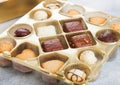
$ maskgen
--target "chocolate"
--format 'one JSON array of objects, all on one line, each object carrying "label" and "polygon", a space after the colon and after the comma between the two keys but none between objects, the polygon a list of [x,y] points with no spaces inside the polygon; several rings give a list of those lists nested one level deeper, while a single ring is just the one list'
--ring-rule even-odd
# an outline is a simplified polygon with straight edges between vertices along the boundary
[{"label": "chocolate", "polygon": [[50,39],[52,40],[48,40],[42,43],[43,50],[46,52],[48,52],[60,50],[64,49],[64,48],[61,41],[58,39]]},{"label": "chocolate", "polygon": [[90,38],[89,34],[79,34],[81,35],[76,35],[71,37],[70,39],[71,43],[71,45],[73,48],[77,48],[87,46],[91,46],[92,44],[92,40]]},{"label": "chocolate", "polygon": [[75,82],[81,82],[85,80],[87,75],[86,74],[85,72],[79,69],[72,69],[68,71],[67,74],[67,78],[72,81]]},{"label": "chocolate", "polygon": [[0,53],[4,52],[5,51],[10,51],[14,48],[13,44],[9,41],[5,40],[1,40],[0,43]]},{"label": "chocolate", "polygon": [[118,35],[116,33],[109,30],[105,31],[104,31],[100,33],[99,34],[97,37],[100,41],[111,43],[112,42],[116,42],[118,40],[117,37]]},{"label": "chocolate", "polygon": [[24,28],[19,28],[14,32],[16,37],[23,37],[29,35],[31,33],[28,29]]},{"label": "chocolate", "polygon": [[46,8],[53,9],[58,9],[62,6],[61,5],[60,3],[49,3],[51,4],[47,4],[46,7]]},{"label": "chocolate", "polygon": [[53,36],[57,35],[56,34],[56,31],[55,26],[51,25],[46,26],[38,27],[37,31],[37,35],[40,37]]},{"label": "chocolate", "polygon": [[63,30],[66,32],[72,32],[76,31],[85,30],[87,28],[84,28],[83,23],[79,21],[68,21],[70,22],[65,22],[63,25]]},{"label": "chocolate", "polygon": [[93,17],[91,17],[89,18],[89,22],[93,24],[98,25],[104,24],[107,20],[105,17],[97,16]]},{"label": "chocolate", "polygon": [[[64,64],[64,62],[60,60],[51,60],[47,61],[43,63],[42,62],[42,67],[48,71],[50,71],[52,73],[56,73]],[[52,67],[52,68],[51,69],[51,67]]]},{"label": "chocolate", "polygon": [[34,19],[39,20],[44,20],[48,18],[48,15],[46,11],[42,10],[39,10],[35,12],[34,15]]},{"label": "chocolate", "polygon": [[79,57],[80,61],[82,61],[87,64],[90,65],[91,65],[95,64],[98,60],[95,54],[92,50],[86,50],[82,52]]},{"label": "chocolate", "polygon": [[30,49],[24,49],[20,54],[16,55],[16,58],[23,60],[27,60],[31,58],[35,58],[36,56],[36,54],[34,53],[35,52]]}]

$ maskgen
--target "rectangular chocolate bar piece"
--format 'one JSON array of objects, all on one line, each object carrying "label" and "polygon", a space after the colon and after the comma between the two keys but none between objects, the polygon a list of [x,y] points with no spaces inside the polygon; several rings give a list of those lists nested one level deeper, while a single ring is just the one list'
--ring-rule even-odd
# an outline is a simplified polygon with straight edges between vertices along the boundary
[{"label": "rectangular chocolate bar piece", "polygon": [[72,42],[72,47],[73,47],[77,48],[85,46],[91,46],[92,44],[92,40],[90,38],[89,34],[79,34],[81,35],[77,35],[70,38],[71,44]]},{"label": "rectangular chocolate bar piece", "polygon": [[43,42],[42,46],[44,51],[47,52],[55,51],[64,49],[64,48],[61,41],[58,39],[51,39],[53,40],[48,40],[44,42]]},{"label": "rectangular chocolate bar piece", "polygon": [[83,23],[79,21],[68,21],[70,22],[65,22],[63,25],[63,30],[66,32],[72,32],[76,31],[85,30],[87,28],[84,28]]}]

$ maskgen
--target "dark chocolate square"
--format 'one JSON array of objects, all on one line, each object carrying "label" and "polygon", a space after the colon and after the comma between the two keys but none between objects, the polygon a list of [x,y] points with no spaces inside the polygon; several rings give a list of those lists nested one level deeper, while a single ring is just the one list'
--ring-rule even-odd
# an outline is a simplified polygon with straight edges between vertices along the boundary
[{"label": "dark chocolate square", "polygon": [[77,21],[68,21],[70,22],[65,22],[63,25],[63,30],[66,32],[72,32],[76,31],[85,30],[86,28],[85,29],[82,23],[83,22]]},{"label": "dark chocolate square", "polygon": [[71,43],[71,45],[73,48],[77,48],[87,46],[91,46],[92,44],[92,40],[90,39],[90,35],[88,34],[79,34],[81,35],[76,35],[71,37],[70,39]]},{"label": "dark chocolate square", "polygon": [[64,49],[64,48],[61,41],[58,39],[51,39],[53,40],[48,40],[44,42],[43,42],[42,46],[44,51],[47,52],[55,51]]}]

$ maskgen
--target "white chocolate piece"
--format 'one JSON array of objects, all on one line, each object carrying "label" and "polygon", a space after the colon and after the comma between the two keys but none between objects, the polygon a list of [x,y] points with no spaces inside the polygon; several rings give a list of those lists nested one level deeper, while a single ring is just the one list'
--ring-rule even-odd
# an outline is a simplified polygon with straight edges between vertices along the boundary
[{"label": "white chocolate piece", "polygon": [[82,52],[80,56],[80,60],[90,65],[95,64],[97,61],[97,59],[93,51],[88,50],[83,52]]},{"label": "white chocolate piece", "polygon": [[56,31],[54,26],[53,25],[49,25],[49,26],[38,27],[37,31],[37,35],[40,37],[52,36],[56,35]]},{"label": "white chocolate piece", "polygon": [[36,11],[34,14],[34,19],[39,20],[44,20],[48,18],[48,16],[47,12],[46,12],[42,10],[38,10],[40,11]]},{"label": "white chocolate piece", "polygon": [[85,72],[77,69],[74,71],[74,75],[75,74],[79,76],[82,77],[84,73]]},{"label": "white chocolate piece", "polygon": [[57,7],[57,4],[47,4],[46,7],[50,9],[58,9],[59,8],[59,4]]}]

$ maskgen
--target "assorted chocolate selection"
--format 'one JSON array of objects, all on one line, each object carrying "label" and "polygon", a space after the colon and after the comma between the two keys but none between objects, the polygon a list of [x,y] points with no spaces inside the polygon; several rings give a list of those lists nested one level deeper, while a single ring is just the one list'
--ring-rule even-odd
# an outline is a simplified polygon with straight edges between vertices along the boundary
[{"label": "assorted chocolate selection", "polygon": [[[17,23],[15,27],[11,27],[9,31],[8,29],[8,34],[13,35],[12,39],[15,37],[16,42],[13,40],[12,41],[8,39],[0,40],[0,66],[9,66],[13,64],[13,68],[17,70],[25,73],[27,72],[31,72],[33,67],[31,66],[30,68],[20,64],[16,61],[18,60],[25,63],[36,59],[38,64],[39,61],[39,66],[37,64],[36,69],[37,67],[41,72],[44,68],[44,73],[51,73],[56,75],[59,76],[57,72],[59,72],[61,68],[62,68],[62,72],[66,70],[65,69],[71,62],[66,62],[68,61],[66,60],[71,61],[70,59],[74,59],[72,61],[73,64],[83,63],[77,68],[74,68],[74,67],[68,70],[67,70],[66,74],[62,74],[61,79],[64,75],[70,82],[79,83],[87,80],[88,74],[84,71],[87,69],[88,71],[90,66],[92,69],[91,65],[95,65],[99,60],[97,55],[96,55],[95,51],[91,50],[85,50],[85,48],[92,48],[93,45],[93,49],[99,45],[98,43],[102,44],[103,43],[99,42],[96,41],[100,41],[104,42],[109,45],[110,43],[117,42],[120,40],[120,33],[115,30],[120,30],[120,22],[116,23],[110,24],[110,29],[106,29],[102,30],[98,28],[96,34],[93,38],[93,29],[92,31],[90,27],[89,29],[89,24],[84,21],[85,16],[83,15],[84,18],[80,17],[80,16],[75,18],[73,16],[77,15],[84,14],[85,11],[83,7],[75,5],[74,6],[72,10],[72,8],[68,8],[66,11],[64,6],[58,13],[60,14],[55,19],[51,16],[56,16],[53,11],[58,9],[62,7],[63,3],[53,2],[49,3],[44,3],[44,5],[45,9],[34,9],[28,13],[30,22],[32,23],[32,26],[29,22],[29,24],[22,24],[22,26],[17,26],[21,24]],[[88,18],[88,22],[94,25],[99,25],[95,27],[97,27],[106,23],[108,19],[107,17],[94,15],[95,16],[91,16]],[[15,63],[13,60],[12,62],[4,58],[6,56],[5,52],[11,53],[11,57],[9,54],[9,58],[12,60],[12,56],[16,59]],[[71,19],[66,18],[61,20],[58,18],[62,11],[66,15],[60,15],[66,17],[64,16],[68,17]],[[49,58],[52,53],[53,55],[50,59],[46,59],[42,61],[41,62],[41,57],[47,55],[48,52],[48,58]],[[21,42],[17,44],[22,44],[20,43],[24,42],[24,45],[22,45],[15,47],[17,42]],[[75,52],[70,50],[81,51],[79,53],[74,56],[74,53]],[[65,60],[63,57],[65,57],[64,56],[57,58],[63,54],[69,58]],[[18,40],[19,37],[25,37],[23,40]],[[36,45],[25,43],[27,42],[33,43]],[[85,70],[84,69],[80,69],[78,68],[81,67],[85,67]],[[69,52],[71,53],[73,52],[73,54],[69,56]],[[52,22],[53,19],[57,21]],[[65,65],[64,69],[61,67]],[[54,56],[58,57],[54,59]],[[71,58],[72,55],[75,58]],[[58,55],[55,55],[54,54],[58,53]],[[32,29],[31,25],[32,27],[33,25],[33,31]],[[33,36],[27,36],[30,35],[30,34]],[[71,16],[74,18],[70,18]],[[46,21],[48,20],[49,22]]]}]

